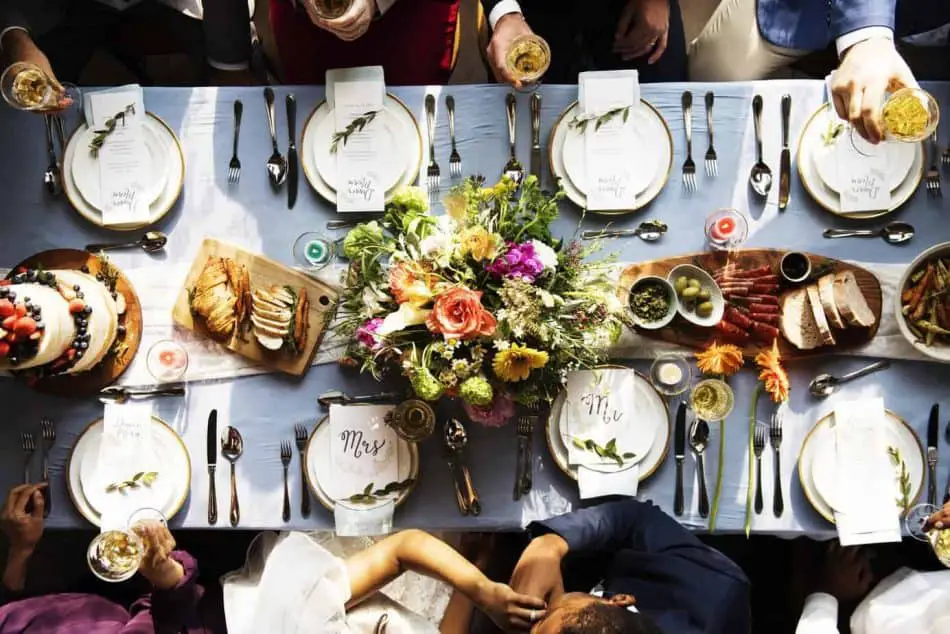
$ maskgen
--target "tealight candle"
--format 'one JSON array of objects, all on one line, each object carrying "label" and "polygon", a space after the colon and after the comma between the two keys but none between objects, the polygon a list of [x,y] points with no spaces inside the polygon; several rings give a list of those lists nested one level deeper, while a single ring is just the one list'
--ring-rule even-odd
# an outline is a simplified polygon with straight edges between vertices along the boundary
[{"label": "tealight candle", "polygon": [[306,258],[312,265],[317,266],[324,264],[328,261],[330,252],[329,246],[326,240],[320,239],[314,239],[307,242],[305,248],[305,254]]},{"label": "tealight candle", "polygon": [[664,362],[658,366],[656,375],[659,382],[666,386],[674,386],[680,383],[683,377],[683,374],[681,368],[673,362]]}]

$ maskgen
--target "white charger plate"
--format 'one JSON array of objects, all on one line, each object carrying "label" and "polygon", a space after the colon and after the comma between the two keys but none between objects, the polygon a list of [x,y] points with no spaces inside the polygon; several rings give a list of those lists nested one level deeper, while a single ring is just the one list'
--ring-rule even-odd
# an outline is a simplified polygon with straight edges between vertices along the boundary
[{"label": "white charger plate", "polygon": [[[183,442],[176,432],[158,417],[152,416],[153,446],[160,464],[159,475],[153,486],[162,482],[153,495],[143,491],[135,494],[142,496],[142,505],[157,508],[169,520],[180,511],[190,491],[191,477],[191,466],[189,454]],[[89,424],[76,441],[71,452],[67,468],[67,484],[70,497],[78,512],[94,526],[100,525],[100,514],[96,507],[101,505],[101,496],[86,491],[83,473],[90,474],[92,465],[98,457],[103,429],[103,420],[99,419]],[[165,489],[169,494],[162,494]]]},{"label": "white charger plate", "polygon": [[[796,158],[797,166],[801,182],[813,199],[824,209],[836,215],[853,219],[870,219],[884,216],[896,210],[908,201],[916,191],[923,176],[926,156],[923,143],[902,144],[913,151],[912,162],[903,179],[891,192],[891,206],[885,210],[851,213],[840,212],[840,194],[826,183],[817,166],[816,155],[826,151],[822,137],[826,130],[830,109],[830,104],[824,104],[807,121],[800,135]],[[839,136],[838,142],[851,143],[848,139]]]},{"label": "white charger plate", "polygon": [[[331,453],[331,442],[329,416],[325,416],[318,421],[309,438],[305,452],[305,470],[309,487],[313,494],[323,506],[332,512],[336,502],[322,484],[335,478]],[[416,481],[411,486],[395,495],[394,503],[397,508],[404,502],[414,489],[419,477],[419,454],[417,445],[397,437],[397,458],[398,468],[397,482],[412,478]],[[361,504],[357,507],[368,510],[377,508],[388,502],[390,497],[373,504]],[[375,482],[375,487],[382,487],[389,483]]]},{"label": "white charger plate", "polygon": [[[645,188],[638,192],[634,206],[628,210],[614,210],[608,211],[588,210],[592,213],[608,215],[619,215],[629,213],[645,206],[657,197],[667,182],[672,167],[673,151],[673,142],[668,126],[659,111],[645,100],[641,100],[640,108],[636,109],[633,116],[637,122],[645,140],[652,144],[644,149],[644,153],[655,158],[655,170],[647,170],[651,177]],[[578,105],[575,101],[561,114],[552,131],[549,143],[549,162],[551,173],[561,181],[568,199],[586,210],[587,198],[582,186],[573,180],[565,164],[565,147],[569,136],[576,136],[576,132],[570,129],[570,123],[578,111]],[[578,169],[574,162],[578,154],[583,162],[583,145],[579,144],[569,160],[576,175]]]},{"label": "white charger plate", "polygon": [[[817,173],[827,188],[840,195],[843,188],[841,184],[841,163],[845,161],[862,161],[864,157],[858,151],[849,137],[850,133],[846,130],[829,146],[819,143],[812,155]],[[918,144],[895,142],[880,143],[873,151],[884,152],[887,157],[887,174],[888,186],[891,192],[895,191],[907,178],[913,165]],[[825,123],[820,125],[827,126],[829,121],[839,122],[835,114],[827,109],[824,118]]]},{"label": "white charger plate", "polygon": [[[146,148],[146,164],[143,172],[145,176],[145,190],[142,195],[150,205],[161,195],[167,182],[168,147],[151,126],[143,125],[143,132]],[[93,207],[97,209],[101,209],[100,177],[97,160],[87,152],[80,152],[74,155],[71,167],[73,179],[82,198]],[[87,147],[96,134],[87,128],[77,142]]]},{"label": "white charger plate", "polygon": [[84,143],[83,138],[87,127],[84,122],[70,137],[63,155],[62,184],[67,198],[79,214],[95,225],[118,231],[133,231],[152,225],[164,217],[171,209],[179,197],[183,188],[185,165],[183,152],[179,141],[173,131],[162,119],[151,113],[147,113],[148,117],[144,121],[145,126],[154,133],[166,149],[165,184],[160,194],[149,206],[150,216],[145,222],[110,225],[104,225],[100,211],[84,199],[73,176],[73,166],[77,152],[88,152],[88,143]]},{"label": "white charger plate", "polygon": [[[637,424],[653,430],[654,434],[649,448],[637,463],[627,462],[622,467],[618,465],[599,465],[588,468],[604,473],[614,473],[628,469],[635,464],[640,464],[639,481],[644,481],[654,473],[666,457],[670,435],[670,422],[669,411],[666,401],[653,387],[649,380],[638,372],[631,370],[635,376],[634,386],[638,411]],[[560,470],[573,479],[577,480],[577,467],[569,465],[567,444],[571,440],[566,433],[566,424],[564,403],[567,391],[562,390],[551,406],[545,430],[549,450]]]},{"label": "white charger plate", "polygon": [[[394,186],[386,191],[386,200],[390,198],[397,188],[416,182],[421,166],[423,153],[421,132],[416,121],[408,107],[392,94],[386,94],[385,111],[401,124],[396,130],[403,130],[405,135],[399,142],[399,153],[406,156],[406,168]],[[313,146],[319,143],[326,143],[325,151],[329,152],[329,137],[322,140],[318,132],[321,123],[331,112],[328,103],[324,101],[317,105],[304,124],[301,141],[301,164],[307,180],[318,194],[332,204],[336,205],[336,191],[321,175],[316,164],[317,149]]]},{"label": "white charger plate", "polygon": [[[369,126],[378,126],[382,133],[379,137],[380,181],[387,193],[398,184],[409,167],[412,156],[401,150],[410,138],[411,131],[405,128],[404,123],[389,110],[385,110]],[[322,179],[334,192],[338,190],[338,156],[330,151],[333,136],[335,132],[335,114],[331,111],[317,123],[315,134],[315,142],[311,145],[313,153],[313,160]]]},{"label": "white charger plate", "polygon": [[[835,448],[834,417],[833,412],[820,419],[806,437],[799,454],[799,478],[806,497],[817,512],[829,522],[834,523],[833,505],[836,488],[835,484],[836,472],[833,462],[836,455]],[[917,436],[911,427],[892,411],[886,409],[887,435],[888,441],[897,445],[906,464],[911,478],[912,488],[911,507],[915,504],[920,495],[924,481],[925,463],[923,449]],[[895,502],[895,513],[901,513]],[[897,466],[894,472],[897,478]]]}]

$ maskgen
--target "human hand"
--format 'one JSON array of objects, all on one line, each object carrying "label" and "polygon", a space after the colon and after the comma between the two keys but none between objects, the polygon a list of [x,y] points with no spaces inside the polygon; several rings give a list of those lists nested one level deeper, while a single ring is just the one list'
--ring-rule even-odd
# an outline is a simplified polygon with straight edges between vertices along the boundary
[{"label": "human hand", "polygon": [[564,539],[554,534],[549,534],[534,539],[523,552],[512,573],[509,585],[516,591],[549,601],[555,596],[563,594],[563,580],[561,572],[561,562],[568,548]]},{"label": "human hand", "polygon": [[165,524],[150,521],[142,523],[134,528],[135,533],[144,541],[146,551],[138,571],[157,589],[170,589],[175,587],[184,575],[184,570],[181,565],[169,556],[177,544]]},{"label": "human hand", "polygon": [[[20,485],[11,490],[0,514],[0,526],[8,539],[11,553],[31,555],[42,536],[44,526],[43,519],[45,504],[41,490],[46,487],[46,483]],[[32,500],[32,513],[27,514],[26,510],[28,503]]]},{"label": "human hand", "polygon": [[640,57],[652,51],[648,60],[649,65],[655,63],[665,51],[668,40],[670,13],[669,0],[628,0],[621,13],[616,31],[612,51],[626,61]]},{"label": "human hand", "polygon": [[833,596],[843,602],[855,601],[864,597],[871,588],[873,577],[866,550],[856,547],[843,548],[836,540],[828,545],[823,563],[820,567],[820,578],[817,589]]},{"label": "human hand", "polygon": [[832,73],[831,82],[832,99],[838,116],[849,121],[862,137],[875,144],[881,141],[884,135],[881,120],[881,111],[886,92],[892,92],[904,87],[918,87],[917,83],[909,67],[897,51],[892,40],[878,37],[865,40],[854,45],[847,50],[838,68]]},{"label": "human hand", "polygon": [[948,503],[940,510],[930,516],[925,524],[924,528],[925,532],[934,529],[940,530],[945,529],[950,529],[950,503]]},{"label": "human hand", "polygon": [[486,580],[479,590],[473,602],[501,629],[506,632],[517,631],[528,631],[534,622],[543,618],[546,605],[545,601],[535,597],[515,592],[512,588],[505,584]]},{"label": "human hand", "polygon": [[519,36],[534,34],[521,13],[510,13],[501,17],[497,22],[487,49],[487,58],[496,81],[508,83],[517,89],[523,88],[521,81],[514,77],[508,69],[506,59],[511,43]]},{"label": "human hand", "polygon": [[316,14],[311,1],[305,3],[309,15],[314,24],[323,29],[332,33],[342,40],[347,41],[353,41],[364,35],[369,28],[376,10],[375,0],[353,0],[348,10],[340,17],[330,20],[325,19]]},{"label": "human hand", "polygon": [[7,64],[22,63],[32,64],[36,66],[51,80],[52,88],[60,95],[59,102],[47,110],[56,111],[69,107],[72,103],[72,99],[66,92],[53,71],[47,57],[39,47],[35,44],[30,36],[26,31],[19,29],[8,31],[4,36],[2,44],[5,52]]}]

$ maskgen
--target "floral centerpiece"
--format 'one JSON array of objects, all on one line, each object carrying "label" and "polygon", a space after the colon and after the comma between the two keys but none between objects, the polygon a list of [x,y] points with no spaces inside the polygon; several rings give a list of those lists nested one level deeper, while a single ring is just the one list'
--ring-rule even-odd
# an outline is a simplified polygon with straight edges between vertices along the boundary
[{"label": "floral centerpiece", "polygon": [[515,200],[516,185],[506,178],[487,188],[479,178],[467,179],[444,198],[445,215],[432,215],[424,190],[408,186],[395,193],[381,220],[357,225],[344,239],[342,251],[352,263],[338,305],[334,332],[348,341],[342,362],[373,374],[378,379],[391,370],[405,374],[418,397],[431,402],[446,396],[460,397],[470,418],[488,425],[501,425],[513,415],[515,402],[527,404],[553,400],[570,370],[591,368],[604,361],[608,347],[620,335],[622,311],[610,276],[611,260],[590,261],[586,258],[600,246],[561,241],[550,233],[563,192],[542,193],[535,177],[528,177]]}]

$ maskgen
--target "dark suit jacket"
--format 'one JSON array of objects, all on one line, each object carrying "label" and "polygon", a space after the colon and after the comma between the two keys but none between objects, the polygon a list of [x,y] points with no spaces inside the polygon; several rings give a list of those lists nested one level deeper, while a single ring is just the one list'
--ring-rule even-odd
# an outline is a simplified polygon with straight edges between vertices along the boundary
[{"label": "dark suit jacket", "polygon": [[570,550],[563,566],[565,588],[570,591],[589,591],[597,580],[604,579],[605,595],[625,593],[635,596],[640,611],[652,617],[664,632],[670,634],[747,634],[750,630],[750,592],[748,579],[737,565],[716,550],[703,544],[691,533],[651,503],[629,500],[603,504],[529,525],[532,536],[555,532],[567,541]]},{"label": "dark suit jacket", "polygon": [[[761,35],[767,41],[779,47],[806,50],[822,50],[839,37],[853,31],[870,26],[882,26],[894,29],[896,0],[757,0],[757,18]],[[915,0],[919,2],[941,3],[946,0]]]}]

